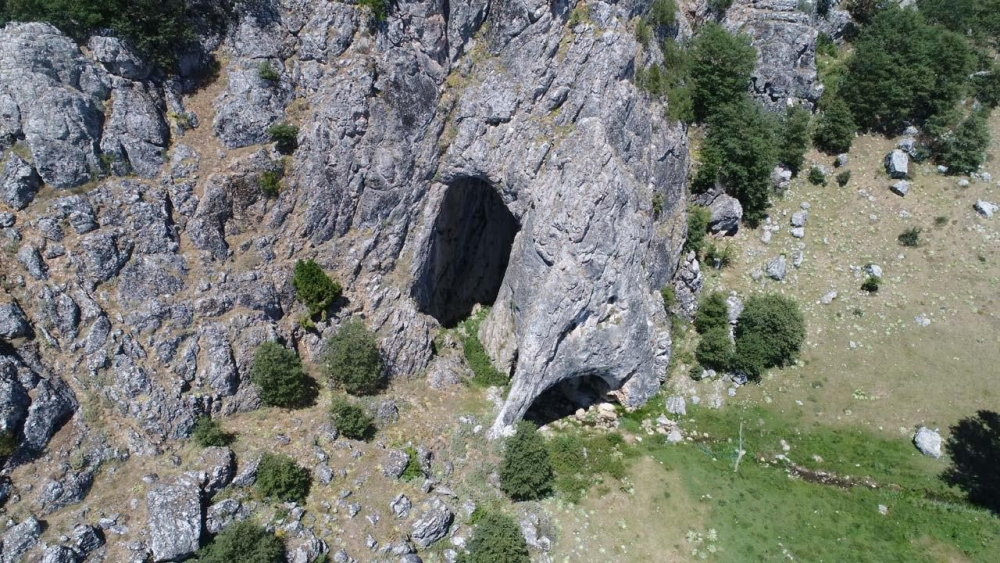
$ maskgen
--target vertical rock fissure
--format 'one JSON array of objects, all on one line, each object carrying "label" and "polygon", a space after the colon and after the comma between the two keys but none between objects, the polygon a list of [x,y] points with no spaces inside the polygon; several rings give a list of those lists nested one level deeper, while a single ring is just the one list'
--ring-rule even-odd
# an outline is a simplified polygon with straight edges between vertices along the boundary
[{"label": "vertical rock fissure", "polygon": [[421,311],[434,317],[444,326],[449,327],[468,317],[476,304],[492,304],[496,298],[507,269],[511,248],[520,226],[495,189],[487,182],[474,178],[463,178],[449,184],[435,220],[433,233],[428,243],[427,260],[415,282],[413,293]]}]

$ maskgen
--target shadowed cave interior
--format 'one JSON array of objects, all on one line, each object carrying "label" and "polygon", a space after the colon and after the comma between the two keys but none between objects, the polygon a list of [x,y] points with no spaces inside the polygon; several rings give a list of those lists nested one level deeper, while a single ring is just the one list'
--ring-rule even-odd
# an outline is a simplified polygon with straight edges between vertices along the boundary
[{"label": "shadowed cave interior", "polygon": [[524,419],[541,426],[572,415],[580,408],[586,409],[592,405],[609,400],[607,394],[611,389],[604,379],[596,375],[584,375],[570,378],[563,380],[544,391],[534,400],[525,415]]}]

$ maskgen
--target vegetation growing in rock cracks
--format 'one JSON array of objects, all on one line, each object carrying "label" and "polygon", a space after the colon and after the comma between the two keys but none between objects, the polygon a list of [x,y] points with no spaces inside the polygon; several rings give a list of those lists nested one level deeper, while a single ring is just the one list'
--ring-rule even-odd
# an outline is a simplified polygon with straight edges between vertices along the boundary
[{"label": "vegetation growing in rock cracks", "polygon": [[468,553],[460,557],[459,562],[464,563],[531,563],[528,548],[517,521],[503,513],[490,511],[483,514],[477,518],[471,539],[468,544]]},{"label": "vegetation growing in rock cracks", "polygon": [[791,299],[775,294],[751,297],[745,302],[743,311],[738,319],[735,331],[735,353],[733,361],[733,367],[742,371],[751,379],[759,379],[766,369],[787,365],[796,360],[805,338],[805,322],[797,303]]},{"label": "vegetation growing in rock cracks", "polygon": [[704,248],[706,236],[711,218],[711,211],[707,208],[702,206],[692,205],[687,209],[687,233],[684,245],[684,251],[693,251],[700,256]]},{"label": "vegetation growing in rock cracks", "polygon": [[1000,414],[994,411],[980,410],[975,416],[962,419],[954,426],[950,428],[950,434],[946,444],[946,449],[951,460],[951,464],[941,477],[948,483],[957,487],[966,493],[971,502],[988,509],[1000,517],[1000,472],[996,471],[1000,463]]},{"label": "vegetation growing in rock cracks", "polygon": [[297,261],[294,270],[292,282],[296,292],[296,298],[308,307],[310,316],[315,316],[323,313],[342,295],[342,288],[340,284],[329,277],[315,261],[310,259]]},{"label": "vegetation growing in rock cracks", "polygon": [[226,433],[223,429],[220,423],[209,416],[203,415],[197,419],[192,429],[191,436],[194,441],[201,447],[218,447],[227,446],[233,442],[235,438],[232,434]]},{"label": "vegetation growing in rock cracks", "polygon": [[533,423],[521,421],[516,424],[516,433],[507,440],[499,469],[500,485],[504,493],[514,501],[535,500],[550,494],[553,486],[553,471],[549,453],[544,439]]},{"label": "vegetation growing in rock cracks", "polygon": [[471,382],[475,387],[505,386],[508,382],[508,377],[495,368],[491,360],[478,336],[479,329],[488,312],[484,310],[468,319],[462,324],[461,342],[464,356],[473,374]]},{"label": "vegetation growing in rock cracks", "polygon": [[0,432],[0,459],[4,459],[10,457],[17,450],[17,440],[14,434],[9,431]]},{"label": "vegetation growing in rock cracks", "polygon": [[275,124],[268,128],[267,133],[271,139],[276,145],[276,149],[283,154],[290,154],[294,152],[298,145],[298,140],[299,128],[293,124],[282,122]]},{"label": "vegetation growing in rock cracks", "polygon": [[276,454],[264,453],[258,466],[255,487],[257,491],[262,497],[283,502],[303,502],[308,495],[311,485],[311,477],[308,470],[298,465],[295,460],[283,454]]},{"label": "vegetation growing in rock cracks", "polygon": [[251,520],[244,520],[231,523],[217,535],[206,545],[197,552],[197,563],[284,563],[286,559],[285,545],[282,539],[269,532],[261,525]]},{"label": "vegetation growing in rock cracks", "polygon": [[340,434],[347,438],[356,440],[367,441],[373,436],[375,430],[373,417],[368,414],[364,408],[351,402],[347,398],[337,397],[332,402],[329,410],[331,419]]},{"label": "vegetation growing in rock cracks", "polygon": [[381,352],[374,334],[370,332],[361,320],[351,320],[344,323],[327,343],[322,356],[323,368],[331,383],[355,396],[378,394],[387,383]]},{"label": "vegetation growing in rock cracks", "polygon": [[250,380],[255,386],[264,405],[286,408],[295,408],[305,406],[315,397],[316,391],[311,379],[305,372],[298,354],[271,340],[260,345],[255,353],[250,371]]}]

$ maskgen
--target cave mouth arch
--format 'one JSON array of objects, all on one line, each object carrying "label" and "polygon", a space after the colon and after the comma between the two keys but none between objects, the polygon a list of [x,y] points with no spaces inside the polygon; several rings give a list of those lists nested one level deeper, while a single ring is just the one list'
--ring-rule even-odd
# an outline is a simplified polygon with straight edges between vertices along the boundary
[{"label": "cave mouth arch", "polygon": [[540,427],[575,414],[578,409],[586,409],[595,404],[603,402],[610,402],[614,399],[608,395],[613,390],[603,377],[594,374],[566,378],[551,386],[536,397],[527,410],[523,418],[535,424]]},{"label": "cave mouth arch", "polygon": [[420,311],[434,317],[443,327],[452,327],[469,316],[476,304],[492,304],[498,295],[508,264],[512,246],[520,225],[493,186],[483,180],[475,178],[461,178],[448,184],[433,226],[426,261],[412,290]]}]

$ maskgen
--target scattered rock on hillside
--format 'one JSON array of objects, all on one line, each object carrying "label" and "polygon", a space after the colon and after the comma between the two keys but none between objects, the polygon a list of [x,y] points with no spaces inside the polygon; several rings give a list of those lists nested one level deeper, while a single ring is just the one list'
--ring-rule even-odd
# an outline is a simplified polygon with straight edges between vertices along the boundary
[{"label": "scattered rock on hillside", "polygon": [[396,449],[392,449],[387,451],[384,459],[382,463],[382,467],[383,473],[386,477],[394,479],[399,479],[405,471],[409,462],[409,455],[404,451]]},{"label": "scattered rock on hillside", "polygon": [[453,520],[453,515],[450,509],[438,498],[434,498],[424,503],[422,515],[412,525],[411,538],[418,547],[425,548],[445,537]]},{"label": "scattered rock on hillside", "polygon": [[883,276],[883,269],[878,264],[870,263],[864,266],[863,270],[866,275],[872,276],[880,278]]},{"label": "scattered rock on hillside", "polygon": [[784,255],[779,255],[766,264],[765,273],[771,278],[777,281],[783,281],[785,277],[787,268],[787,262]]},{"label": "scattered rock on hillside", "polygon": [[892,192],[900,196],[901,197],[905,197],[910,189],[910,183],[905,180],[900,180],[892,185],[890,188]]},{"label": "scattered rock on hillside", "polygon": [[974,205],[974,209],[981,215],[986,218],[992,218],[994,214],[1000,211],[1000,207],[995,203],[982,200],[978,200]]},{"label": "scattered rock on hillside", "polygon": [[829,305],[836,299],[838,295],[838,291],[829,291],[821,297],[821,303],[825,305]]},{"label": "scattered rock on hillside", "polygon": [[182,476],[171,484],[154,484],[147,494],[147,503],[149,519],[150,548],[155,562],[180,560],[192,554],[199,548],[202,526],[201,490],[197,481],[188,476]]},{"label": "scattered rock on hillside", "polygon": [[839,154],[836,158],[835,162],[835,166],[839,168],[846,166],[849,162],[849,158],[847,154]]},{"label": "scattered rock on hillside", "polygon": [[719,196],[713,201],[709,207],[711,214],[711,218],[709,224],[709,231],[713,233],[734,234],[737,230],[743,215],[743,209],[741,203],[735,198],[724,194]]},{"label": "scattered rock on hillside", "polygon": [[13,301],[8,303],[0,303],[0,337],[7,339],[17,338],[27,336],[31,334],[31,328],[20,306]]},{"label": "scattered rock on hillside", "polygon": [[791,219],[791,227],[804,227],[808,218],[808,211],[804,210],[796,212],[792,214]]},{"label": "scattered rock on hillside", "polygon": [[772,170],[771,178],[773,186],[776,190],[781,191],[789,187],[793,172],[779,165]]},{"label": "scattered rock on hillside", "polygon": [[689,251],[674,277],[674,286],[677,312],[686,319],[692,320],[697,310],[699,297],[704,281],[700,271],[700,264],[695,251]]},{"label": "scattered rock on hillside", "polygon": [[16,210],[24,209],[34,198],[39,189],[41,180],[31,165],[12,151],[5,161],[0,161],[0,200]]},{"label": "scattered rock on hillside", "polygon": [[913,443],[922,454],[936,458],[940,458],[942,454],[941,450],[942,442],[942,438],[938,432],[922,426],[918,429],[913,439]]},{"label": "scattered rock on hillside", "polygon": [[686,415],[686,402],[683,396],[672,396],[667,398],[666,403],[666,412],[673,414]]},{"label": "scattered rock on hillside", "polygon": [[886,156],[884,162],[886,170],[890,177],[894,179],[903,179],[907,177],[909,173],[908,169],[909,165],[909,156],[903,150],[895,149]]},{"label": "scattered rock on hillside", "polygon": [[22,522],[7,529],[0,538],[2,549],[0,553],[0,563],[21,563],[25,554],[37,543],[42,531],[42,524],[33,517],[29,517]]}]

